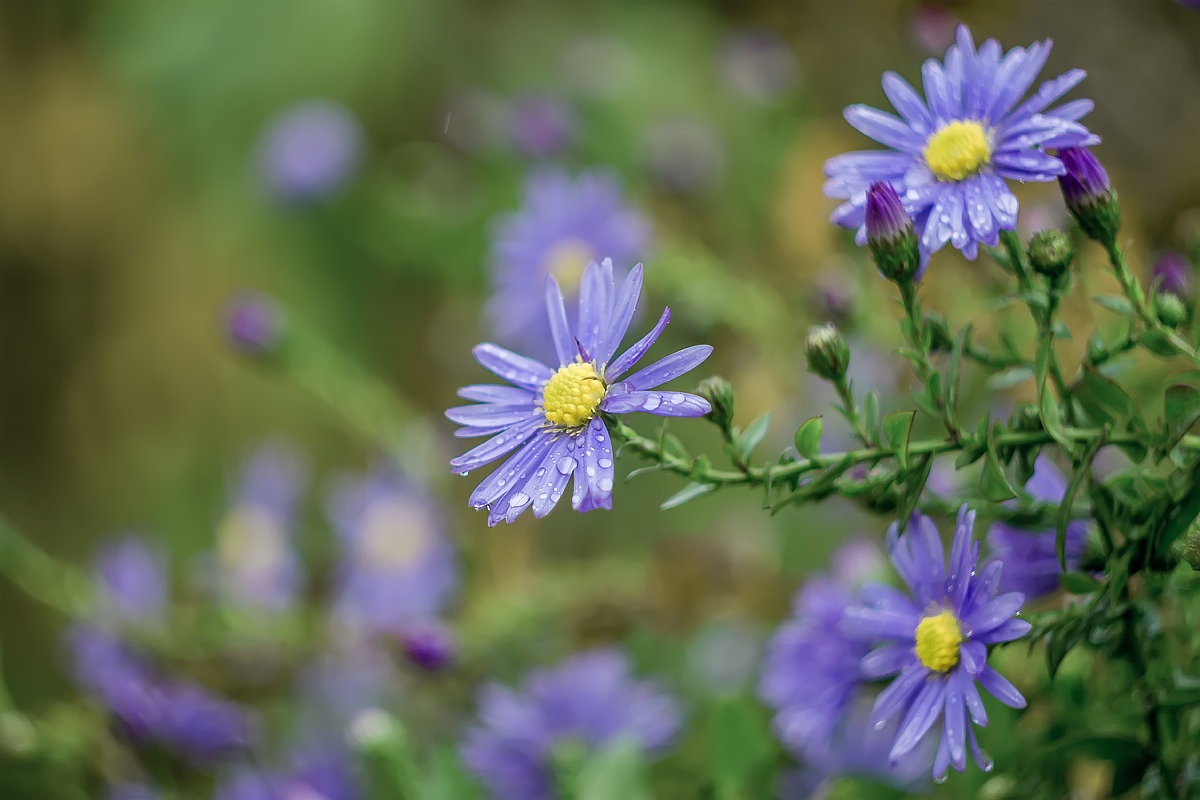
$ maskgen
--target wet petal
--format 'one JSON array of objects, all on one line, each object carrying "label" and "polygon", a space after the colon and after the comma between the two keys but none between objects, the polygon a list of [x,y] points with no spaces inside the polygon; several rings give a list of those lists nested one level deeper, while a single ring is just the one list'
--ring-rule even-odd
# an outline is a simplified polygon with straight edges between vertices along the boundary
[{"label": "wet petal", "polygon": [[450,463],[453,471],[460,472],[472,471],[503,456],[523,443],[537,431],[542,423],[540,419],[534,418],[509,427],[491,439],[455,458]]},{"label": "wet petal", "polygon": [[604,379],[610,384],[617,381],[625,372],[640,360],[660,336],[670,319],[670,310],[668,306],[663,312],[655,326],[649,333],[619,356],[605,371]]},{"label": "wet petal", "polygon": [[710,345],[696,345],[676,352],[638,371],[623,381],[632,389],[637,390],[653,389],[693,369],[705,360],[711,353],[713,349]]},{"label": "wet petal", "polygon": [[701,397],[689,393],[661,391],[629,391],[618,393],[611,392],[600,404],[600,409],[606,412],[615,414],[641,411],[659,416],[680,417],[699,417],[711,412],[711,405]]},{"label": "wet petal", "polygon": [[553,374],[553,370],[541,362],[534,359],[519,355],[492,343],[483,343],[475,347],[472,352],[477,361],[491,372],[517,386],[533,391],[539,391],[544,384]]}]

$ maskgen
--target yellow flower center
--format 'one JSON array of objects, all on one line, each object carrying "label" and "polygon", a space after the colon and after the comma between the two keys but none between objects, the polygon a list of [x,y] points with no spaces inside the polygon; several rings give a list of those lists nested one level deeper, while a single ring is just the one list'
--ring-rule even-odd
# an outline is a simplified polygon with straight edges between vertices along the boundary
[{"label": "yellow flower center", "polygon": [[576,238],[567,238],[558,242],[548,251],[544,262],[550,275],[554,277],[563,291],[569,294],[577,290],[587,265],[596,258],[593,248],[586,242]]},{"label": "yellow flower center", "polygon": [[959,646],[963,638],[958,622],[950,611],[946,610],[938,614],[923,618],[918,625],[916,631],[916,653],[921,663],[930,669],[940,672],[946,672],[959,663]]},{"label": "yellow flower center", "polygon": [[551,423],[571,428],[581,427],[593,417],[599,404],[605,395],[606,389],[593,364],[577,361],[560,368],[547,382],[543,391],[543,408],[547,420]]},{"label": "yellow flower center", "polygon": [[968,120],[957,120],[943,127],[930,137],[923,152],[926,163],[939,180],[950,182],[960,181],[976,172],[988,162],[992,153],[991,144],[983,127],[979,122]]}]

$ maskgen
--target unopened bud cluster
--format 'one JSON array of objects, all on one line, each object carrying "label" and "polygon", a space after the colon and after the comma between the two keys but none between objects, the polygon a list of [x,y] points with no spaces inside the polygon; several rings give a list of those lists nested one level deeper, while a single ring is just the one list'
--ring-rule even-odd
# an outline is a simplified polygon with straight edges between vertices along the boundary
[{"label": "unopened bud cluster", "polygon": [[1029,262],[1035,271],[1049,278],[1056,278],[1066,271],[1074,257],[1074,246],[1069,237],[1062,231],[1052,229],[1040,231],[1033,236],[1028,245]]},{"label": "unopened bud cluster", "polygon": [[728,380],[720,376],[711,376],[700,382],[696,389],[696,394],[708,401],[712,409],[706,416],[720,427],[727,428],[732,424],[734,412],[734,397],[732,385]]},{"label": "unopened bud cluster", "polygon": [[816,325],[810,329],[805,346],[808,368],[814,374],[822,378],[833,381],[839,381],[843,379],[848,368],[850,355],[848,346],[839,330],[833,324]]}]

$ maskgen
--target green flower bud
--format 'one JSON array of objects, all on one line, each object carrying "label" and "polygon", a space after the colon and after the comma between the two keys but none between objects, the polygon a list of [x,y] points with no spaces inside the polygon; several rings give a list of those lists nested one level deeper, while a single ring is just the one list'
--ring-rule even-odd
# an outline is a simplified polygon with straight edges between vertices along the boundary
[{"label": "green flower bud", "polygon": [[848,367],[850,355],[848,346],[840,332],[834,325],[828,323],[810,328],[805,347],[809,371],[822,378],[833,381],[843,380]]},{"label": "green flower bud", "polygon": [[1040,231],[1033,236],[1028,245],[1028,251],[1030,262],[1034,270],[1050,278],[1058,277],[1066,271],[1074,257],[1074,245],[1066,234],[1061,231],[1051,229]]},{"label": "green flower bud", "polygon": [[708,401],[712,409],[706,416],[715,423],[722,428],[729,428],[732,424],[734,412],[734,395],[732,386],[728,380],[720,376],[711,376],[701,381],[696,390],[696,394]]},{"label": "green flower bud", "polygon": [[1175,327],[1183,323],[1188,318],[1188,309],[1177,295],[1163,291],[1156,296],[1156,311],[1159,321],[1169,327]]}]

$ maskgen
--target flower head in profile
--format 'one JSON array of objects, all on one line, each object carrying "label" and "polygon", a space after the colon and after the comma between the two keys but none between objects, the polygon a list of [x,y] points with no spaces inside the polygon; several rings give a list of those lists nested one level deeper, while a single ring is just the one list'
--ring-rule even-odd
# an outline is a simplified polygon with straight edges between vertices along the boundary
[{"label": "flower head in profile", "polygon": [[[1017,591],[1023,593],[1028,601],[1050,594],[1059,588],[1059,576],[1063,573],[1056,554],[1056,533],[1054,529],[1039,531],[1027,531],[1002,522],[995,522],[989,530],[987,540],[992,556],[1006,565],[998,587],[999,591]],[[1067,480],[1043,453],[1035,462],[1034,473],[1025,485],[1025,491],[1037,501],[1055,506],[1061,504],[1066,492]],[[1083,558],[1087,539],[1088,525],[1086,520],[1079,519],[1068,523],[1066,531],[1066,560],[1068,569],[1076,570]]]},{"label": "flower head in profile", "polygon": [[1040,85],[1032,95],[1022,101],[1047,59],[1051,46],[1049,40],[1002,53],[1000,43],[989,38],[977,51],[968,28],[959,25],[956,43],[949,48],[942,63],[930,58],[922,67],[925,98],[895,72],[884,73],[883,89],[900,117],[861,104],[845,109],[846,120],[858,130],[891,149],[840,154],[826,162],[825,195],[846,201],[830,217],[837,225],[857,229],[859,245],[867,242],[865,219],[868,187],[876,180],[892,184],[914,221],[923,256],[934,253],[948,242],[973,260],[979,244],[996,245],[999,231],[1015,229],[1019,204],[1005,180],[1050,182],[1065,171],[1062,161],[1045,150],[1097,143],[1098,138],[1077,121],[1093,108],[1091,100],[1075,100],[1048,110],[1049,106],[1082,80],[1087,73],[1076,68]]},{"label": "flower head in profile", "polygon": [[581,654],[554,668],[532,672],[519,692],[496,684],[485,687],[479,696],[479,725],[469,730],[461,747],[463,760],[497,800],[549,800],[553,795],[553,760],[557,750],[564,747],[581,747],[590,754],[621,738],[635,743],[643,753],[656,754],[669,747],[680,728],[680,712],[676,701],[652,682],[636,680],[624,655],[612,649]]},{"label": "flower head in profile", "polygon": [[361,479],[346,478],[335,492],[328,511],[342,547],[333,613],[356,631],[400,633],[408,626],[437,618],[458,587],[458,569],[454,549],[446,535],[441,512],[424,491],[392,469],[384,467]]},{"label": "flower head in profile", "polygon": [[583,277],[577,323],[568,322],[563,295],[554,277],[545,278],[545,295],[552,341],[557,355],[557,369],[486,342],[473,350],[477,362],[512,385],[471,385],[458,390],[459,397],[479,403],[447,409],[446,417],[464,426],[455,433],[461,437],[490,436],[488,440],[451,461],[453,470],[465,475],[516,450],[498,469],[482,481],[469,498],[472,508],[489,510],[488,525],[513,521],[529,507],[539,519],[554,507],[574,475],[573,508],[582,512],[611,506],[615,455],[600,412],[612,414],[641,411],[661,416],[698,417],[710,412],[709,402],[693,394],[655,389],[694,368],[709,356],[712,346],[696,345],[673,353],[631,374],[627,374],[657,340],[671,317],[668,307],[648,334],[619,355],[615,355],[635,312],[642,285],[642,266],[636,266],[618,288],[610,260],[590,264]]},{"label": "flower head in profile", "polygon": [[974,513],[963,507],[959,512],[948,565],[936,526],[929,518],[915,514],[903,535],[894,523],[888,534],[889,557],[909,590],[909,595],[887,586],[865,587],[863,604],[847,611],[841,629],[850,636],[881,644],[863,658],[859,667],[866,678],[875,679],[897,675],[877,698],[872,711],[872,724],[881,726],[901,714],[901,725],[888,757],[895,764],[910,754],[940,719],[942,730],[933,765],[934,779],[942,779],[952,764],[959,772],[964,769],[968,741],[978,764],[987,771],[992,767],[980,749],[967,715],[977,725],[987,725],[987,716],[976,684],[1010,707],[1023,708],[1026,700],[1010,682],[987,664],[987,646],[1024,637],[1031,625],[1016,617],[1025,599],[1019,592],[996,595],[1003,565],[995,559],[977,572],[978,546],[973,537]]},{"label": "flower head in profile", "polygon": [[[527,179],[521,210],[500,216],[493,227],[490,268],[493,293],[488,308],[494,335],[502,342],[529,348],[536,356],[548,355],[547,345],[549,333],[540,297],[547,274],[555,279],[569,302],[577,298],[588,263],[611,258],[618,279],[644,254],[649,242],[650,225],[642,215],[626,205],[615,176],[601,171],[585,172],[573,179],[564,171],[553,169],[536,171]],[[573,313],[568,313],[573,325],[577,323]]]}]

